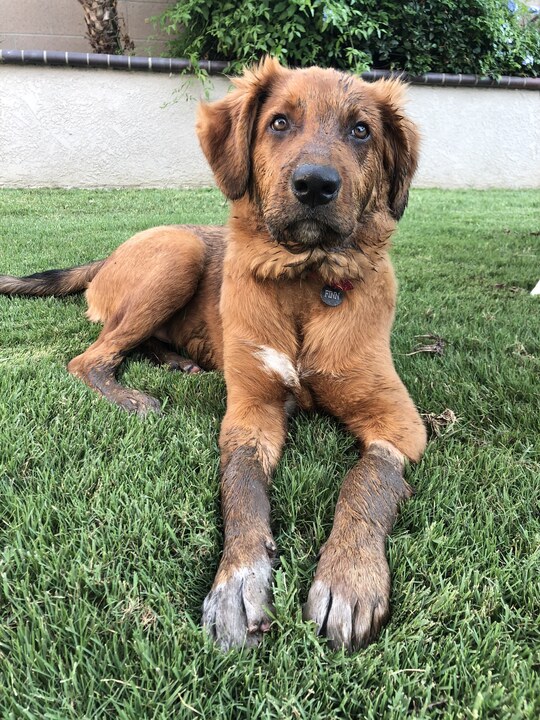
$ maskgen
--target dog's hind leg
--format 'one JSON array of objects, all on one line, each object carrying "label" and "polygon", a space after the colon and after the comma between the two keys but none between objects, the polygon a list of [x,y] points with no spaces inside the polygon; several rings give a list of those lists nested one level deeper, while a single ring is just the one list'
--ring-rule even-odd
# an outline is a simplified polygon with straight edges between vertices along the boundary
[{"label": "dog's hind leg", "polygon": [[171,316],[188,303],[195,293],[204,267],[205,247],[202,241],[190,231],[170,228],[157,228],[134,238],[116,251],[91,284],[87,292],[89,306],[88,315],[91,319],[104,321],[104,327],[96,342],[68,364],[68,370],[110,401],[129,411],[143,415],[150,411],[159,411],[160,405],[156,399],[144,393],[122,386],[115,377],[117,369],[127,354],[156,335]]},{"label": "dog's hind leg", "polygon": [[150,360],[158,365],[162,365],[172,370],[179,371],[190,374],[198,373],[202,371],[198,365],[190,359],[182,356],[170,349],[170,347],[156,338],[151,338],[136,349],[142,353]]},{"label": "dog's hind leg", "polygon": [[140,391],[122,386],[117,380],[115,374],[122,361],[128,353],[143,343],[160,325],[159,316],[155,319],[148,314],[146,318],[142,317],[140,304],[130,302],[106,323],[98,339],[85,352],[71,360],[68,366],[68,371],[85,382],[90,387],[98,392],[110,401],[128,411],[143,415],[150,411],[159,411],[160,405],[157,399]]}]

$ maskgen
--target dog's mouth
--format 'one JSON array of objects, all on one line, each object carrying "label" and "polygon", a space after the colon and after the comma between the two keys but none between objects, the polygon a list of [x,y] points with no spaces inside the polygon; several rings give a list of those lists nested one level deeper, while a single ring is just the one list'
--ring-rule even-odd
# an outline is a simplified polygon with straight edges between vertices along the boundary
[{"label": "dog's mouth", "polygon": [[347,242],[350,232],[345,233],[340,229],[329,223],[313,219],[300,219],[278,229],[269,225],[268,229],[274,240],[290,252],[297,255],[308,250],[317,248],[327,252],[339,252],[350,248],[350,244]]}]

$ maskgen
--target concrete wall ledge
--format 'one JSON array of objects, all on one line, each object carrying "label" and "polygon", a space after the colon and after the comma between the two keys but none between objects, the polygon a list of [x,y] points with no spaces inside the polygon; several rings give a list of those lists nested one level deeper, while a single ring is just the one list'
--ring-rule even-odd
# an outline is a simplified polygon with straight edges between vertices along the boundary
[{"label": "concrete wall ledge", "polygon": [[[0,50],[0,183],[5,187],[197,187],[213,185],[212,176],[198,146],[194,128],[197,99],[204,97],[204,90],[196,78],[179,77],[174,70],[147,66],[152,58],[141,58],[150,72],[116,72],[111,69],[114,56],[99,56],[102,69],[74,68],[65,59],[74,53],[62,53],[64,68],[50,62],[46,68],[34,51],[24,51],[25,64],[8,59],[10,51]],[[423,136],[421,163],[415,184],[419,187],[474,188],[540,188],[540,92],[533,88],[511,89],[498,86],[475,88],[462,82],[455,88],[447,77],[436,86],[413,82],[409,89],[409,113],[419,125]],[[230,85],[221,68],[213,67],[211,98],[224,95]]]}]

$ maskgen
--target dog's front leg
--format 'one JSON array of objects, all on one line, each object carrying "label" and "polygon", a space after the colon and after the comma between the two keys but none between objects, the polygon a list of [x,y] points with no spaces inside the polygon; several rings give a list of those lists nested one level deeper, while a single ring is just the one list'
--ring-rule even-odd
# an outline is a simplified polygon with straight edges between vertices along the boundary
[{"label": "dog's front leg", "polygon": [[340,379],[326,378],[316,381],[315,390],[321,403],[346,423],[350,430],[361,440],[364,450],[362,457],[346,476],[338,499],[332,531],[321,551],[317,570],[304,611],[305,618],[316,621],[320,633],[326,636],[333,648],[358,649],[373,640],[388,617],[390,608],[390,573],[385,551],[385,541],[392,528],[401,502],[412,494],[403,474],[405,459],[419,460],[425,445],[425,431],[420,418],[402,383],[390,366],[384,377],[382,363],[378,364],[378,374],[366,372],[370,365],[366,362],[358,374],[353,373]]},{"label": "dog's front leg", "polygon": [[276,550],[270,526],[270,510],[268,491],[271,474],[280,456],[286,432],[285,390],[281,382],[261,370],[260,362],[249,356],[237,364],[243,371],[226,373],[228,393],[228,408],[221,428],[220,441],[222,457],[221,497],[224,526],[224,550],[212,589],[205,600],[203,608],[203,624],[220,647],[225,650],[234,647],[257,645],[265,631],[269,630],[272,605],[272,565]]},{"label": "dog's front leg", "polygon": [[373,640],[389,615],[390,573],[385,553],[385,540],[393,525],[400,503],[413,493],[403,478],[403,457],[390,443],[371,443],[363,456],[346,476],[338,499],[332,531],[321,551],[317,570],[304,611],[306,618],[314,620],[333,648],[358,649]]}]

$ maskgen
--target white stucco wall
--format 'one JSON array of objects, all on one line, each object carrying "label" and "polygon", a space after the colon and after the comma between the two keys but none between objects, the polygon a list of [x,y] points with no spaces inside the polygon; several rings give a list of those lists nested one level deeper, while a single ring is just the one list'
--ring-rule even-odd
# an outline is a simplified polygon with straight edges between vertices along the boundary
[{"label": "white stucco wall", "polygon": [[[212,185],[212,176],[199,148],[194,130],[195,106],[203,91],[197,83],[174,95],[184,82],[182,78],[160,74],[103,70],[0,65],[0,184],[7,187],[192,187]],[[540,188],[540,93],[520,90],[414,87],[409,90],[409,112],[420,125],[423,137],[422,158],[415,185],[421,187],[475,187]],[[213,78],[212,97],[224,94],[229,86],[225,78]]]},{"label": "white stucco wall", "polygon": [[409,90],[408,112],[418,124],[422,133],[422,150],[421,161],[415,184],[420,187],[471,188],[540,188],[540,92],[520,90],[430,87],[412,86]]}]

